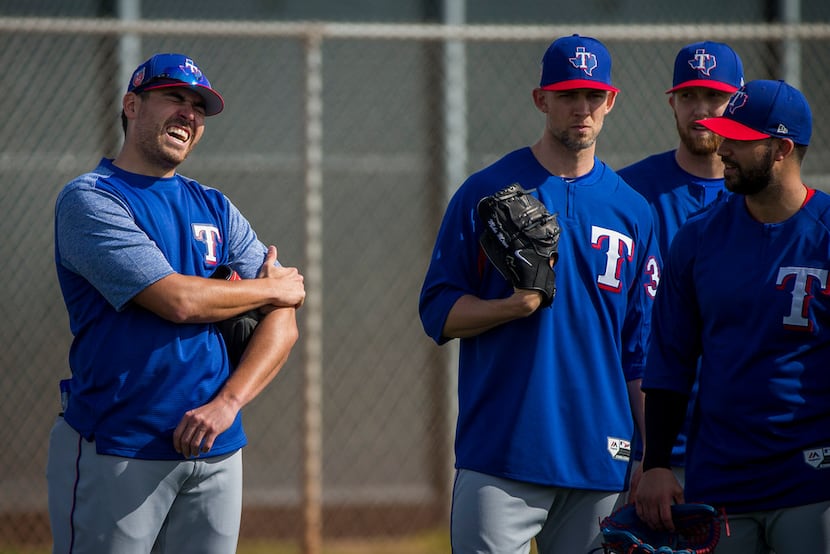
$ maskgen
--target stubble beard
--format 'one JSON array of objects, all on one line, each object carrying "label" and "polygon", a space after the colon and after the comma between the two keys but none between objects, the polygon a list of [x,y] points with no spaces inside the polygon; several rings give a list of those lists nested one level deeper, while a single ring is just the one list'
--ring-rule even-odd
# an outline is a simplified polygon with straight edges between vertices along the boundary
[{"label": "stubble beard", "polygon": [[561,133],[557,138],[562,145],[569,150],[576,152],[588,149],[595,145],[597,136],[593,132],[587,136],[586,135],[574,137],[566,130]]},{"label": "stubble beard", "polygon": [[160,129],[152,129],[140,134],[138,138],[138,143],[141,150],[147,161],[158,167],[169,171],[174,170],[186,160],[193,147],[193,141],[189,143],[184,151],[177,150],[166,147],[164,143],[167,123]]}]

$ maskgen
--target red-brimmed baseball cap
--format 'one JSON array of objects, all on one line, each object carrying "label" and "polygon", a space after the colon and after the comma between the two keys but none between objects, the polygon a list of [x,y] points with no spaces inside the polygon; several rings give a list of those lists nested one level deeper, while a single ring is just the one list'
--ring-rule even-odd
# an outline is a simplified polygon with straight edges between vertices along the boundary
[{"label": "red-brimmed baseball cap", "polygon": [[731,97],[728,105],[722,116],[698,120],[697,122],[717,134],[731,140],[748,141],[759,140],[771,137],[791,139],[795,144],[808,145],[811,137],[812,127],[812,117],[809,105],[805,97],[799,90],[782,80],[755,80],[748,82]]},{"label": "red-brimmed baseball cap", "polygon": [[144,91],[170,87],[186,87],[196,92],[205,100],[205,115],[210,116],[220,113],[224,107],[224,101],[222,97],[211,85],[207,78],[192,59],[182,54],[174,53],[163,53],[154,55],[139,66],[134,72],[129,82],[127,92],[139,93]]},{"label": "red-brimmed baseball cap", "polygon": [[611,83],[611,57],[606,47],[597,39],[574,34],[570,36],[557,39],[547,49],[542,59],[541,70],[540,88],[544,90],[568,90],[584,88],[620,92]]},{"label": "red-brimmed baseball cap", "polygon": [[680,50],[675,59],[673,79],[673,85],[666,93],[672,93],[683,88],[696,87],[704,87],[730,93],[737,91],[744,83],[744,72],[742,62],[738,55],[731,47],[724,43],[708,41],[704,41],[687,45]]}]

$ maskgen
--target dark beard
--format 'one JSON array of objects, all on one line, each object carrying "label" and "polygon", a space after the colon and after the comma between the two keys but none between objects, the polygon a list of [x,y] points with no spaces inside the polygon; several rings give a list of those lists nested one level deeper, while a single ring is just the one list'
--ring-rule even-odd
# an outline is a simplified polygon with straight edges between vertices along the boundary
[{"label": "dark beard", "polygon": [[761,162],[753,168],[745,169],[738,167],[738,172],[725,180],[725,186],[731,192],[748,196],[756,194],[762,191],[769,185],[771,178],[773,162],[773,149],[768,146]]}]

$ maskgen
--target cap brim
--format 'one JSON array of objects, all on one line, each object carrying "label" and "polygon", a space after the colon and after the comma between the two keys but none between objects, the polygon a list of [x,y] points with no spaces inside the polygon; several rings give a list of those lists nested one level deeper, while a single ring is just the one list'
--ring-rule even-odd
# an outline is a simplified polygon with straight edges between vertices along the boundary
[{"label": "cap brim", "polygon": [[619,89],[610,85],[596,81],[583,79],[577,79],[558,82],[540,87],[542,90],[557,91],[580,89],[592,89],[609,91],[614,92],[619,92]]},{"label": "cap brim", "polygon": [[670,89],[666,91],[666,94],[672,93],[681,89],[693,87],[698,87],[707,88],[729,93],[737,92],[738,88],[727,83],[713,80],[700,79],[698,80],[689,80],[676,85]]},{"label": "cap brim", "polygon": [[193,85],[179,82],[180,83],[167,83],[150,85],[145,87],[138,87],[132,92],[136,92],[176,87],[183,88],[187,88],[199,94],[203,99],[205,103],[205,116],[213,116],[224,110],[224,101],[221,95],[213,89],[197,84]]},{"label": "cap brim", "polygon": [[710,130],[716,134],[731,140],[745,141],[762,140],[770,137],[771,135],[760,132],[726,117],[715,117],[698,120],[696,122]]}]

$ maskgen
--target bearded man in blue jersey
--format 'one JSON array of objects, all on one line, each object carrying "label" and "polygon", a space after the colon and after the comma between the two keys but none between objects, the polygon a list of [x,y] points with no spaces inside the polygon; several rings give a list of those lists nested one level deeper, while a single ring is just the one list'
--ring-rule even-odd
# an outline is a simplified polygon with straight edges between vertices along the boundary
[{"label": "bearded man in blue jersey", "polygon": [[[642,388],[646,393],[646,436],[642,478],[635,497],[639,516],[653,527],[673,529],[670,513],[672,503],[704,502],[722,509],[728,518],[729,533],[721,537],[716,554],[771,554],[830,553],[830,334],[830,195],[804,185],[800,171],[812,134],[812,114],[804,94],[783,81],[755,80],[735,92],[722,116],[700,120],[701,124],[724,138],[718,150],[724,164],[725,186],[732,194],[687,221],[672,241],[654,307],[654,331]],[[669,470],[672,446],[683,420],[699,361],[698,395],[691,417],[684,489]]]},{"label": "bearded man in blue jersey", "polygon": [[[731,96],[744,82],[743,64],[737,53],[726,43],[703,41],[689,44],[680,49],[675,58],[672,85],[666,92],[674,116],[679,142],[677,148],[653,155],[620,169],[618,173],[626,182],[645,197],[652,209],[661,255],[666,256],[672,239],[682,225],[689,217],[710,205],[724,190],[723,163],[717,153],[722,138],[697,122],[702,118],[721,116]],[[688,431],[685,426],[678,437],[672,455],[672,466],[681,484],[684,478],[686,440]],[[639,462],[642,456],[642,437],[636,437],[634,457]],[[632,474],[632,495],[640,474],[639,469]],[[689,406],[693,406],[694,388]]]},{"label": "bearded man in blue jersey", "polygon": [[[229,554],[236,551],[241,512],[242,482],[241,448],[247,443],[239,411],[263,390],[282,367],[298,337],[295,313],[306,298],[302,276],[296,269],[279,265],[275,246],[265,247],[241,213],[222,193],[175,172],[203,136],[206,117],[221,113],[225,102],[192,59],[179,53],[155,54],[135,70],[122,101],[123,146],[118,155],[68,183],[57,197],[55,217],[55,261],[73,337],[69,358],[71,377],[61,383],[65,407],[52,428],[47,467],[50,518],[54,553],[201,553]],[[263,316],[237,366],[232,368],[217,322],[254,309],[259,309]],[[228,266],[244,279],[231,281],[210,278],[219,266]]]},{"label": "bearded man in blue jersey", "polygon": [[[611,57],[605,46],[594,38],[575,35],[554,40],[543,56],[540,85],[531,92],[535,106],[544,117],[542,137],[531,146],[520,148],[470,176],[453,196],[444,215],[420,295],[420,313],[425,332],[439,344],[460,338],[458,389],[459,410],[455,440],[456,470],[452,504],[451,539],[453,552],[528,553],[534,538],[540,553],[585,552],[600,545],[598,520],[611,512],[625,486],[635,422],[642,423],[642,394],[640,390],[652,300],[659,276],[659,254],[648,203],[594,154],[599,133],[617,98],[618,89],[611,84]],[[478,240],[484,229],[475,212],[479,200],[515,183],[533,192],[558,219],[561,229],[556,267],[556,295],[551,306],[543,307],[541,292],[514,288],[485,257]]]}]

